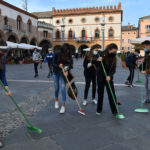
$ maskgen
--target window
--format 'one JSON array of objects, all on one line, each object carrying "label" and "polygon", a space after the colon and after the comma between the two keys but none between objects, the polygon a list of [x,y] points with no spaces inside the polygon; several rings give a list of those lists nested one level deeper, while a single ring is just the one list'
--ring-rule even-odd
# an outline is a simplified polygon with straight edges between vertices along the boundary
[{"label": "window", "polygon": [[8,25],[8,18],[6,16],[4,19],[4,25]]},{"label": "window", "polygon": [[17,30],[21,30],[21,25],[22,19],[19,15],[17,18]]},{"label": "window", "polygon": [[113,38],[114,37],[114,33],[113,29],[109,29],[109,38]]},{"label": "window", "polygon": [[83,18],[81,19],[82,23],[85,23],[87,21],[85,20],[87,19]]},{"label": "window", "polygon": [[97,16],[95,19],[96,22],[99,22],[100,20],[99,16],[98,18]]},{"label": "window", "polygon": [[31,20],[29,19],[27,24],[27,28],[28,32],[31,32],[31,28],[32,24]]},{"label": "window", "polygon": [[73,37],[73,33],[70,29],[69,34],[69,39],[72,39]]},{"label": "window", "polygon": [[58,29],[56,32],[56,39],[60,39],[60,31]]},{"label": "window", "polygon": [[130,39],[128,39],[128,43],[130,43]]},{"label": "window", "polygon": [[95,31],[95,38],[99,38],[100,37],[99,30],[97,28]]},{"label": "window", "polygon": [[124,43],[124,39],[122,39],[122,43]]},{"label": "window", "polygon": [[59,24],[60,22],[60,20],[56,20],[56,24]]},{"label": "window", "polygon": [[46,38],[48,37],[48,31],[43,31],[43,35],[45,39]]},{"label": "window", "polygon": [[130,32],[128,32],[128,35],[130,35]]},{"label": "window", "polygon": [[124,50],[124,47],[122,47],[122,50]]},{"label": "window", "polygon": [[70,24],[74,22],[73,21],[72,19],[69,19],[69,22]]},{"label": "window", "polygon": [[114,20],[112,16],[110,16],[109,19],[110,23],[111,22]]},{"label": "window", "polygon": [[150,32],[150,25],[146,25],[145,28],[146,28],[146,32]]},{"label": "window", "polygon": [[128,52],[130,49],[130,47],[128,47]]},{"label": "window", "polygon": [[82,38],[85,38],[85,34],[86,34],[85,30],[82,30]]},{"label": "window", "polygon": [[136,32],[134,32],[134,35],[136,35]]}]

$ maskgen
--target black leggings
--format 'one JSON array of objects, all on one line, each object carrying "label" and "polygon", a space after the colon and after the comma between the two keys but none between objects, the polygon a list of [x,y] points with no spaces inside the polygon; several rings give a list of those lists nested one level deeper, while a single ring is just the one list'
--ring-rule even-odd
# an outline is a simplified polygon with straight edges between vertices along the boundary
[{"label": "black leggings", "polygon": [[38,64],[40,63],[34,63],[34,65],[35,75],[38,75]]},{"label": "black leggings", "polygon": [[87,99],[88,95],[88,92],[90,87],[91,81],[92,83],[92,99],[95,99],[96,89],[96,75],[92,75],[94,76],[85,76],[85,81],[86,83],[84,93],[84,99]]},{"label": "black leggings", "polygon": [[[108,96],[110,107],[113,114],[116,114],[117,113],[117,109],[116,109],[114,101],[110,90],[108,84],[106,80],[106,78],[98,77],[98,81],[97,79],[98,83],[98,101],[97,108],[97,112],[102,112],[103,104],[104,92],[104,88],[106,85],[106,88]],[[112,89],[113,95],[114,93],[115,100],[116,102],[116,97],[115,93],[114,84],[112,80],[109,82]]]},{"label": "black leggings", "polygon": [[128,80],[130,84],[132,84],[134,76],[134,68],[133,67],[129,67],[130,74],[129,75],[127,79]]}]

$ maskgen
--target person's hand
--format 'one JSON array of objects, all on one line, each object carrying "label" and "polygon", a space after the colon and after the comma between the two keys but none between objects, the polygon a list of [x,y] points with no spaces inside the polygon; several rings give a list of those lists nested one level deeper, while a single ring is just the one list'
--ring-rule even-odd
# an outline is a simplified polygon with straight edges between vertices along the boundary
[{"label": "person's hand", "polygon": [[97,60],[97,61],[102,62],[102,57],[99,57]]},{"label": "person's hand", "polygon": [[63,68],[63,64],[61,64],[58,66],[62,69]]},{"label": "person's hand", "polygon": [[68,71],[64,72],[64,74],[67,78],[68,75]]},{"label": "person's hand", "polygon": [[110,76],[107,76],[106,80],[109,82],[111,80]]},{"label": "person's hand", "polygon": [[146,74],[146,71],[141,71],[142,74]]},{"label": "person's hand", "polygon": [[89,62],[87,66],[88,68],[92,66],[91,62],[90,64]]},{"label": "person's hand", "polygon": [[12,91],[11,93],[10,91],[5,94],[8,96],[12,96]]}]

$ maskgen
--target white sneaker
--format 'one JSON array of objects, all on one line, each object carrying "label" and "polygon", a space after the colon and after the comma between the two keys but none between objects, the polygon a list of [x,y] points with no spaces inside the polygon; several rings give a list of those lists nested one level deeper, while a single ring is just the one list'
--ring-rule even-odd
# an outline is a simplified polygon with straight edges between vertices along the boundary
[{"label": "white sneaker", "polygon": [[95,114],[100,116],[102,114],[98,112],[95,112],[97,113]]},{"label": "white sneaker", "polygon": [[93,104],[97,105],[97,101],[98,100],[94,99],[92,101]]},{"label": "white sneaker", "polygon": [[60,114],[64,114],[65,112],[65,106],[62,106],[60,110]]},{"label": "white sneaker", "polygon": [[55,101],[55,109],[58,109],[59,107],[59,102],[57,101]]},{"label": "white sneaker", "polygon": [[86,106],[87,104],[87,100],[84,100],[83,102],[83,106]]}]

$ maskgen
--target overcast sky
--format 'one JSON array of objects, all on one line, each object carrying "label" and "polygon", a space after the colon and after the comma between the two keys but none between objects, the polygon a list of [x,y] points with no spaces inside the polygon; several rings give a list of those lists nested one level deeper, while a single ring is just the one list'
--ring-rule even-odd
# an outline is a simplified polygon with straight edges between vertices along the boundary
[{"label": "overcast sky", "polygon": [[[150,15],[150,0],[28,0],[28,8],[29,12],[44,11],[51,11],[52,7],[55,7],[56,9],[69,8],[89,7],[96,6],[118,5],[119,1],[120,2],[122,3],[123,15],[123,25],[127,25],[128,23],[138,25],[138,18],[145,16]],[[23,0],[4,0],[20,8],[22,8]]]}]

